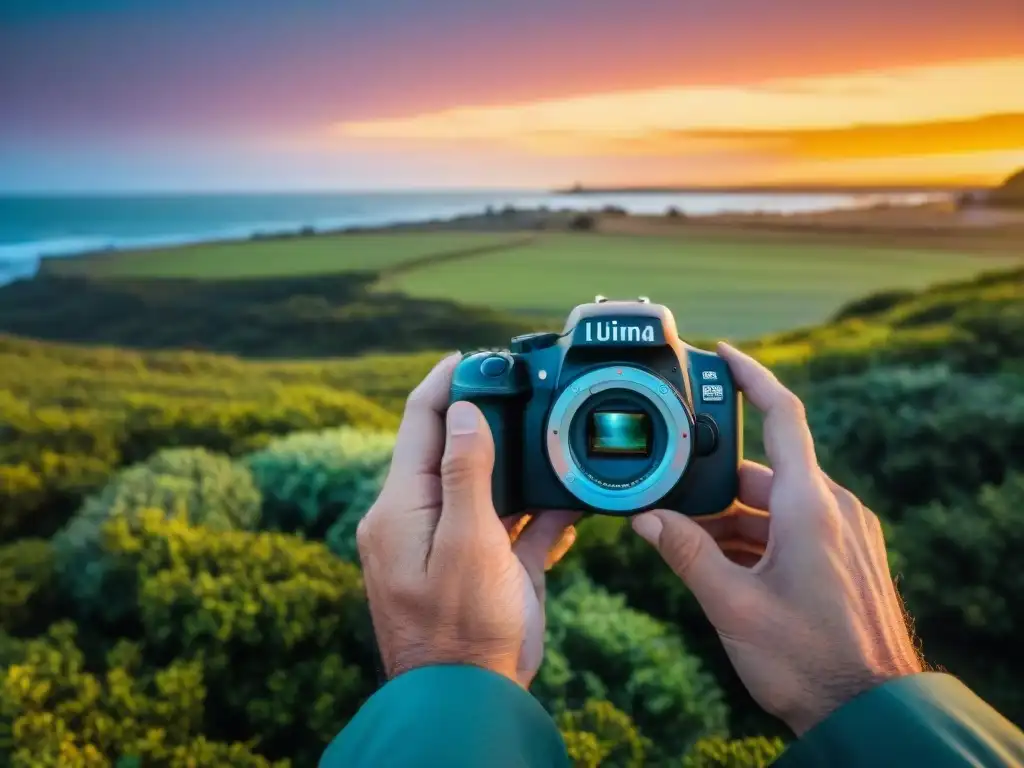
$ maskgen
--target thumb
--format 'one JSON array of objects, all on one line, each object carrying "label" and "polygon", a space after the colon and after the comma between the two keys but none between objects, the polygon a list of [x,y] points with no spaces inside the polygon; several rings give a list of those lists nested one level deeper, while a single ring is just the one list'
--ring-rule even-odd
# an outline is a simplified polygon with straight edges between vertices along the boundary
[{"label": "thumb", "polygon": [[632,526],[635,532],[656,549],[666,563],[693,593],[711,622],[718,627],[722,621],[727,621],[730,604],[744,574],[737,565],[731,562],[722,551],[712,536],[693,520],[682,514],[667,510],[654,510],[632,517]]},{"label": "thumb", "polygon": [[441,466],[442,508],[437,531],[438,538],[459,538],[479,532],[481,524],[494,523],[507,539],[493,506],[491,495],[491,476],[494,459],[494,444],[486,421],[477,407],[469,402],[456,402],[449,408],[447,416],[447,436]]}]

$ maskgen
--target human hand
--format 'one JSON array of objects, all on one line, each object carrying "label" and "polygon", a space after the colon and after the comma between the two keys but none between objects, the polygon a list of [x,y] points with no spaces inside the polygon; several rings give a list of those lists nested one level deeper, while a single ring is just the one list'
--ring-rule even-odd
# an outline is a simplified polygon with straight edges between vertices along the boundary
[{"label": "human hand", "polygon": [[441,664],[470,664],[490,669],[528,687],[543,659],[545,570],[559,560],[574,542],[576,513],[560,511],[502,519],[495,513],[490,489],[495,447],[486,421],[475,405],[461,402],[448,407],[451,376],[460,356],[453,355],[440,362],[408,398],[387,479],[377,500],[358,527],[357,538],[374,628],[388,677],[419,667]]},{"label": "human hand", "polygon": [[[736,670],[755,700],[801,735],[848,700],[888,680],[922,671],[922,662],[909,633],[903,609],[890,575],[882,531],[877,517],[852,494],[829,479],[819,467],[802,403],[759,363],[724,343],[719,349],[748,400],[764,414],[764,442],[771,468],[745,461],[740,470],[739,504],[723,516],[699,522],[673,511],[656,510],[633,517],[633,529],[653,546],[694,594],[719,635]],[[752,552],[756,563],[746,568]]]}]

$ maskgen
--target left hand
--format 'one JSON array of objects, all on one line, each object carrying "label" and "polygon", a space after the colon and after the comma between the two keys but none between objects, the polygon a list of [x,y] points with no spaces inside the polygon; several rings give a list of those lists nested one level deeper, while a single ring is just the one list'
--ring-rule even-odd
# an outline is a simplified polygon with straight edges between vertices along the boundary
[{"label": "left hand", "polygon": [[448,407],[451,376],[460,356],[454,354],[439,363],[408,398],[389,473],[378,499],[359,525],[357,537],[374,628],[387,674],[392,677],[415,668],[441,664],[469,664],[488,668],[528,688],[543,659],[545,570],[559,560],[574,542],[577,513],[549,510],[535,516],[498,517],[492,504],[491,483],[495,447],[485,418],[473,404],[461,402]]}]

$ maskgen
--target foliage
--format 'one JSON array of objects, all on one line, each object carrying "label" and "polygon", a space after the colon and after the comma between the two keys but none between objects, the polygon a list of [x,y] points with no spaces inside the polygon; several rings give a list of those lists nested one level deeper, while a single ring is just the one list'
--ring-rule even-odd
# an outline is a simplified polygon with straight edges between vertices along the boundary
[{"label": "foliage", "polygon": [[948,503],[933,502],[912,512],[892,528],[893,568],[900,576],[901,593],[914,620],[929,659],[958,673],[1016,722],[1024,721],[1024,691],[1005,682],[1024,678],[1024,662],[1019,655],[1019,639],[1024,631],[1024,568],[1018,554],[1024,543],[1024,472],[1010,473],[1000,485],[983,486],[973,498],[960,498]]},{"label": "foliage", "polygon": [[[162,447],[199,446],[237,456],[265,444],[274,436],[301,430],[348,425],[371,429],[392,429],[398,421],[389,411],[359,395],[338,389],[348,379],[361,386],[372,379],[362,366],[386,362],[370,360],[322,367],[309,364],[280,364],[263,366],[215,356],[161,353],[140,354],[116,350],[83,350],[0,337],[0,541],[27,536],[49,536],[61,528],[87,495],[100,489],[117,468],[144,460]],[[430,368],[437,356],[400,361],[394,368],[400,377],[387,386],[402,387]]]},{"label": "foliage", "polygon": [[25,539],[12,544],[0,546],[0,630],[10,632],[21,632],[42,629],[54,612],[57,599],[52,546],[49,541],[40,539]]},{"label": "foliage", "polygon": [[144,671],[139,645],[121,640],[110,649],[102,672],[92,673],[86,667],[84,654],[76,645],[77,628],[71,622],[54,625],[45,636],[22,643],[14,655],[5,659],[0,686],[0,760],[13,768],[111,768],[133,764],[167,768],[287,768],[289,761],[273,763],[252,751],[250,744],[209,741],[203,732],[205,685],[199,662],[175,660],[166,668]]},{"label": "foliage", "polygon": [[532,321],[483,308],[463,306],[447,300],[421,299],[372,289],[378,277],[373,271],[352,273],[209,280],[174,278],[149,279],[141,278],[98,279],[44,275],[0,287],[0,331],[52,340],[116,345],[138,349],[175,348],[239,354],[256,358],[300,358],[482,346],[531,330]]},{"label": "foliage", "polygon": [[564,711],[557,716],[556,722],[562,734],[571,761],[579,768],[634,768],[645,765],[645,757],[650,745],[638,732],[630,717],[607,701],[587,700],[581,710]]},{"label": "foliage", "polygon": [[359,569],[334,557],[321,545],[301,542],[288,535],[229,531],[215,536],[177,520],[168,520],[156,513],[144,513],[141,527],[132,527],[125,518],[113,520],[107,530],[106,547],[120,575],[134,575],[139,625],[148,650],[159,657],[201,659],[208,686],[207,733],[226,734],[233,740],[245,740],[259,733],[264,754],[293,757],[299,765],[312,765],[323,749],[372,690],[372,634]]},{"label": "foliage", "polygon": [[781,755],[785,746],[780,738],[768,739],[761,736],[735,740],[730,740],[720,737],[712,737],[699,741],[682,761],[682,768],[760,768],[769,765]]},{"label": "foliage", "polygon": [[900,519],[908,507],[932,500],[948,501],[964,490],[1001,482],[1009,469],[1024,465],[1024,376],[1006,375],[983,378],[954,372],[942,366],[916,368],[890,367],[820,383],[805,398],[809,421],[820,450],[842,466],[851,477],[871,478],[875,496],[883,501],[886,516]]},{"label": "foliage", "polygon": [[130,606],[130,593],[120,587],[114,579],[103,543],[103,529],[110,519],[126,518],[130,526],[137,525],[139,513],[155,509],[166,517],[177,518],[216,531],[256,528],[259,522],[260,496],[247,469],[232,462],[228,457],[210,453],[203,449],[169,449],[157,453],[146,462],[123,470],[102,492],[88,499],[66,528],[55,536],[57,570],[65,592],[75,600],[81,617],[101,615],[112,621],[119,619]]},{"label": "foliage", "polygon": [[624,597],[610,594],[579,577],[549,603],[546,660],[535,687],[537,695],[553,709],[579,709],[590,699],[607,701],[633,718],[642,733],[653,741],[652,755],[665,756],[679,755],[701,736],[725,731],[726,709],[720,690],[697,658],[688,653],[683,642],[670,627],[625,606]]},{"label": "foliage", "polygon": [[[377,661],[352,539],[355,524],[374,499],[387,470],[397,413],[406,394],[441,355],[377,356],[345,360],[257,362],[210,354],[81,348],[0,337],[0,538],[0,695],[0,762],[13,765],[160,766],[315,764],[320,752],[375,687]],[[892,567],[929,658],[960,676],[1016,723],[1024,722],[1020,644],[1024,574],[1016,564],[1024,523],[1024,269],[901,295],[877,296],[849,305],[835,322],[767,338],[749,347],[804,398],[822,464],[831,476],[855,489],[884,519]],[[533,690],[555,717],[577,765],[756,766],[779,755],[781,729],[746,694],[693,596],[622,519],[596,517],[580,521],[578,545],[551,576],[547,656]],[[759,458],[760,419],[748,412],[746,453]]]},{"label": "foliage", "polygon": [[394,441],[393,433],[366,432],[347,427],[318,433],[298,433],[277,440],[262,450],[244,459],[263,495],[263,528],[288,532],[299,532],[310,538],[322,539],[331,530],[332,549],[350,559],[354,552],[354,532],[359,520],[375,499],[380,487],[380,477],[389,464]]}]

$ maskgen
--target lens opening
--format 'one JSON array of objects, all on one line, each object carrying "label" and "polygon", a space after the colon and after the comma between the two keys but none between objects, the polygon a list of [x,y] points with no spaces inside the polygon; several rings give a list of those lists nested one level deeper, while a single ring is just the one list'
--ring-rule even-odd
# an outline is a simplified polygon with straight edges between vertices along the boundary
[{"label": "lens opening", "polygon": [[618,456],[649,457],[651,453],[653,433],[650,417],[642,411],[617,411],[595,410],[587,415],[587,452],[589,456]]},{"label": "lens opening", "polygon": [[669,492],[680,480],[689,462],[692,449],[692,418],[678,393],[664,379],[645,369],[616,365],[592,370],[569,384],[557,397],[547,420],[547,449],[552,466],[565,488],[587,505],[605,512],[632,512],[651,505]]}]

